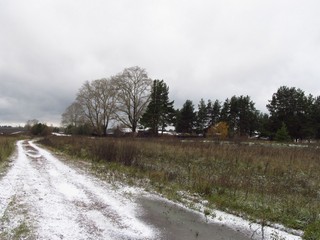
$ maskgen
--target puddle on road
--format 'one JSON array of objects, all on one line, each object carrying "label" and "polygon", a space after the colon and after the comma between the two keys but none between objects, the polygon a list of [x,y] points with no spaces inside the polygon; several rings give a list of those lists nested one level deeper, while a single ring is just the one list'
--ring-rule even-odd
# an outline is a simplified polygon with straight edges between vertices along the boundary
[{"label": "puddle on road", "polygon": [[249,240],[250,238],[240,233],[225,226],[208,223],[198,214],[168,202],[157,199],[151,199],[143,197],[137,200],[138,203],[142,210],[139,214],[140,214],[139,218],[148,224],[153,225],[160,233],[160,239],[171,240],[209,240],[229,240],[233,239],[242,240]]}]

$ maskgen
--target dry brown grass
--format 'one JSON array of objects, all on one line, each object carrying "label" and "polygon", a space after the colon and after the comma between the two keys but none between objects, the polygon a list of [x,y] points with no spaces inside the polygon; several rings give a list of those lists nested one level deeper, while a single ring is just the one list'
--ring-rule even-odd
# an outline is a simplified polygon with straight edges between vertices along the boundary
[{"label": "dry brown grass", "polygon": [[0,136],[0,173],[1,173],[5,170],[8,165],[8,160],[10,156],[13,152],[15,148],[15,143],[17,139],[16,137]]},{"label": "dry brown grass", "polygon": [[320,194],[319,190],[320,184],[320,149],[313,145],[307,147],[256,143],[247,143],[188,141],[182,141],[175,139],[134,139],[130,138],[118,139],[62,138],[55,137],[46,140],[47,144],[75,156],[92,160],[96,162],[108,163],[113,162],[130,167],[130,172],[135,171],[140,178],[148,177],[155,186],[161,186],[161,192],[163,188],[184,190],[197,193],[209,200],[212,204],[221,209],[246,216],[250,218],[282,223],[292,228],[303,229],[319,220],[320,206],[319,202]]}]

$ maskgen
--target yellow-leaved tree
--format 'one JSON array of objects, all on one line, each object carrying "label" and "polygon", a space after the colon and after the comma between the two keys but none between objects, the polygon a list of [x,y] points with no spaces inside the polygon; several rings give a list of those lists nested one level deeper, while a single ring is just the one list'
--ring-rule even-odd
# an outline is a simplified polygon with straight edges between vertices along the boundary
[{"label": "yellow-leaved tree", "polygon": [[222,140],[226,139],[228,135],[228,129],[229,127],[227,123],[222,121],[223,122],[218,122],[217,124],[210,126],[207,133],[207,137],[214,138],[218,138],[216,139]]}]

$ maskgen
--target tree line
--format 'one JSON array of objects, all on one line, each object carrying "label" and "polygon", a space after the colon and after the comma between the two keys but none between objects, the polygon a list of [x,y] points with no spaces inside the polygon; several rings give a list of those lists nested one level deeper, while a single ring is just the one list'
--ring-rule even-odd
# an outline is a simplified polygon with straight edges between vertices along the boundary
[{"label": "tree line", "polygon": [[310,94],[306,95],[300,88],[282,86],[272,95],[266,106],[270,113],[263,113],[255,108],[255,104],[249,96],[233,96],[222,102],[218,100],[207,100],[201,99],[197,106],[190,100],[186,100],[181,109],[174,109],[174,101],[169,100],[169,88],[163,80],[151,80],[145,69],[135,66],[124,70],[116,75],[106,78],[85,82],[78,91],[75,101],[68,107],[62,115],[62,123],[66,128],[66,133],[106,135],[110,125],[129,128],[134,134],[140,129],[154,136],[163,133],[168,126],[173,126],[176,132],[185,135],[207,135],[212,133],[217,136],[222,135],[229,138],[240,137],[256,137],[280,140],[320,139],[320,97],[314,97]]}]

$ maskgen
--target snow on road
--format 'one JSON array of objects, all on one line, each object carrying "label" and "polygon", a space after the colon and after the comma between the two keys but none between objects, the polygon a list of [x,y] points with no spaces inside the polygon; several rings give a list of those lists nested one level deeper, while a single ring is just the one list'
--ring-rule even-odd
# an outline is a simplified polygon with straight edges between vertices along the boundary
[{"label": "snow on road", "polygon": [[126,188],[126,190],[116,191],[112,190],[112,185],[108,185],[86,175],[77,172],[64,164],[48,152],[40,148],[30,141],[18,141],[18,155],[13,166],[6,176],[0,182],[0,218],[2,222],[0,229],[1,237],[7,237],[25,231],[27,236],[31,239],[154,239],[157,232],[136,218],[137,205],[127,196],[134,193],[134,189]]}]

